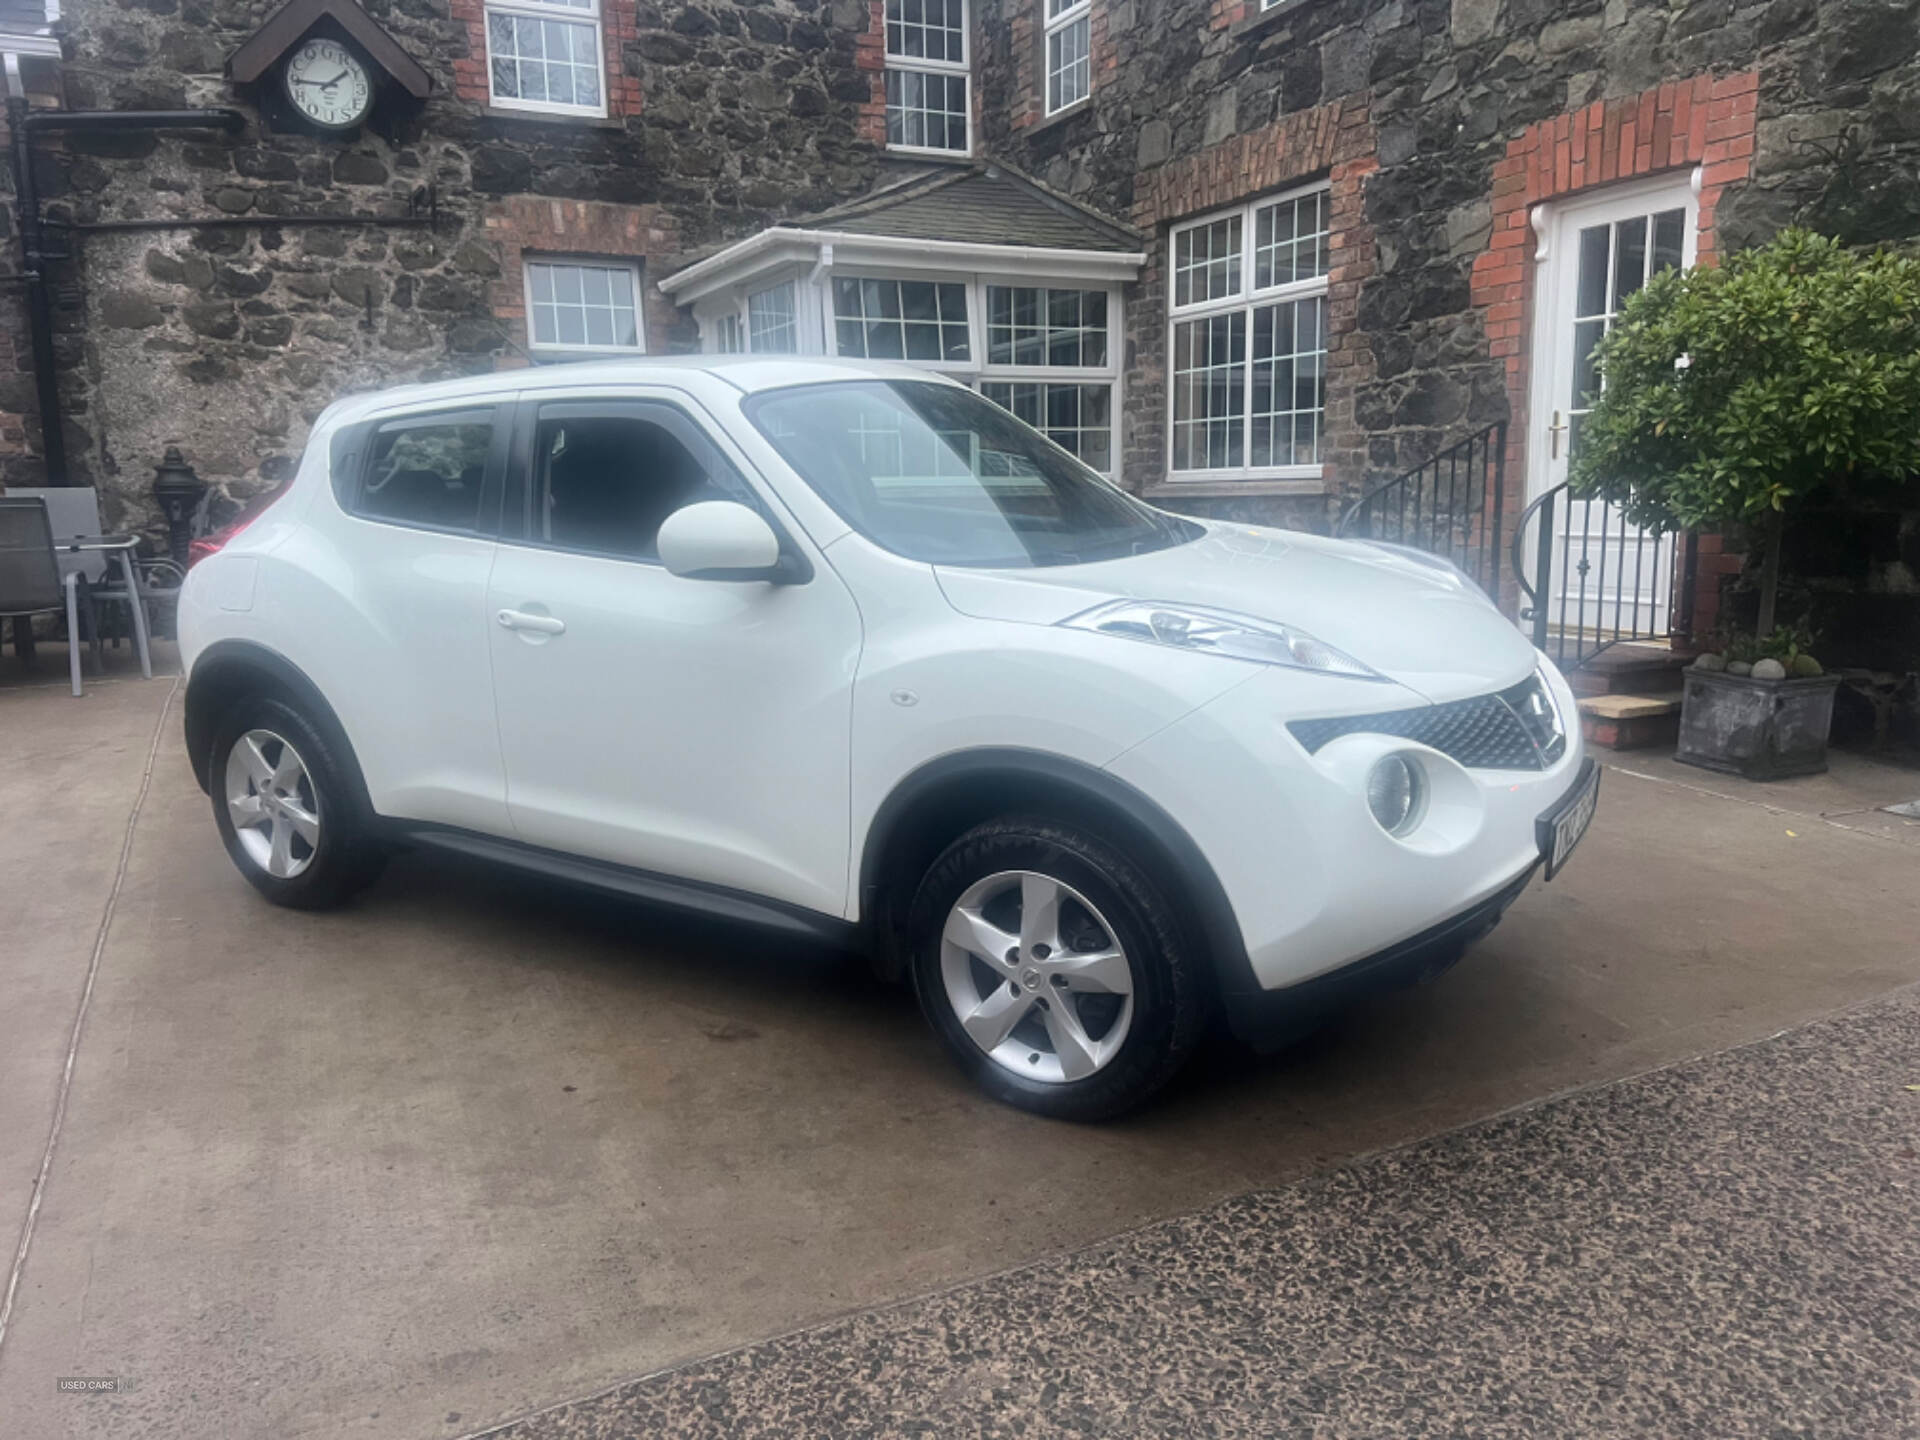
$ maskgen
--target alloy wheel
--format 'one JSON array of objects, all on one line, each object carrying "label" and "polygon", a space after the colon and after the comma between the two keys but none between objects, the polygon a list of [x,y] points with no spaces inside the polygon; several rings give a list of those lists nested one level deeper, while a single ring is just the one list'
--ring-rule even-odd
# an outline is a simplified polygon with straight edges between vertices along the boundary
[{"label": "alloy wheel", "polygon": [[1004,1070],[1027,1079],[1056,1084],[1084,1080],[1111,1062],[1123,1046],[1133,1018],[1133,972],[1116,932],[1087,898],[1058,879],[1033,871],[1003,871],[978,880],[961,895],[949,912],[939,947],[945,997],[961,1027],[977,1047]]},{"label": "alloy wheel", "polygon": [[292,744],[270,730],[254,729],[243,733],[230,748],[225,769],[225,800],[235,836],[248,857],[270,877],[292,879],[307,869],[317,852],[321,831],[321,814],[318,795],[307,766]]}]

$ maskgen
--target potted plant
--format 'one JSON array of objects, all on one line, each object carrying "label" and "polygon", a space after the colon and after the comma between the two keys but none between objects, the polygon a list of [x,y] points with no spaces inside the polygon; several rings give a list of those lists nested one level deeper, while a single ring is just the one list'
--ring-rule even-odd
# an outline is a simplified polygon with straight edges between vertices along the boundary
[{"label": "potted plant", "polygon": [[1920,476],[1920,259],[1888,251],[1860,252],[1797,228],[1730,258],[1724,267],[1664,272],[1629,300],[1596,356],[1605,387],[1585,419],[1570,473],[1573,491],[1619,504],[1635,524],[1662,529],[1744,530],[1760,556],[1756,628],[1685,671],[1679,760],[1763,780],[1824,770],[1836,677],[1822,674],[1797,635],[1776,626],[1783,534],[1798,509],[1814,499],[1846,500]]}]

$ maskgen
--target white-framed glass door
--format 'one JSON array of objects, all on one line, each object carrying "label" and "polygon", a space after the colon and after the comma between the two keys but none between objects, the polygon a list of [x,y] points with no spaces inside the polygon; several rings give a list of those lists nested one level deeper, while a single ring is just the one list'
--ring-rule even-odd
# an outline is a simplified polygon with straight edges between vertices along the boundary
[{"label": "white-framed glass door", "polygon": [[[1538,220],[1544,252],[1537,266],[1528,487],[1530,501],[1564,483],[1599,385],[1594,350],[1617,321],[1625,302],[1660,270],[1693,266],[1697,248],[1697,203],[1689,175],[1684,174],[1551,205]],[[1617,507],[1562,494],[1554,500],[1550,586],[1539,602],[1547,605],[1549,626],[1563,633],[1594,635],[1619,631],[1658,636],[1668,629],[1676,537],[1651,535],[1628,523]],[[1526,537],[1527,564],[1533,566],[1538,535]]]}]

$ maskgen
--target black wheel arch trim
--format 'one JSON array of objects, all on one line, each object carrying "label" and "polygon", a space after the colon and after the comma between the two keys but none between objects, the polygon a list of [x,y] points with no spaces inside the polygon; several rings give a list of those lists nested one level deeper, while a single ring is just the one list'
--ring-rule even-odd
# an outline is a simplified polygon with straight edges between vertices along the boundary
[{"label": "black wheel arch trim", "polygon": [[184,707],[184,726],[189,761],[201,790],[212,793],[211,750],[214,730],[240,690],[225,683],[248,675],[259,676],[304,708],[305,715],[340,753],[364,814],[374,814],[355,750],[340,719],[317,685],[293,661],[264,645],[250,640],[228,639],[212,643],[196,657],[189,673]]},{"label": "black wheel arch trim", "polygon": [[950,786],[1004,779],[1032,780],[1082,797],[1097,807],[1120,814],[1153,845],[1181,892],[1168,898],[1189,907],[1201,930],[1220,992],[1225,996],[1259,989],[1232,906],[1215,872],[1191,836],[1159,804],[1128,783],[1095,766],[1045,752],[1009,747],[988,747],[951,753],[926,763],[899,781],[876,811],[863,843],[859,875],[860,915],[877,965],[888,975],[898,970],[898,957],[890,955],[889,898],[883,892],[889,853],[919,807]]}]

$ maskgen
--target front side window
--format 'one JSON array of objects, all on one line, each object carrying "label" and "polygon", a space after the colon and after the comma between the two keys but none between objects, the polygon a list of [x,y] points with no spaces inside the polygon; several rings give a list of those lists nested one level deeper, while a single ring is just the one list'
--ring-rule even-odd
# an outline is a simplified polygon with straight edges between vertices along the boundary
[{"label": "front side window", "polygon": [[352,510],[365,518],[424,528],[459,530],[478,530],[484,476],[493,438],[493,414],[491,409],[413,417],[385,422],[376,428],[368,448],[369,460]]},{"label": "front side window", "polygon": [[717,474],[662,423],[629,416],[542,418],[536,433],[534,448],[532,539],[575,552],[651,562],[658,560],[657,537],[661,523],[679,508],[702,501],[743,498],[744,487],[731,474]]},{"label": "front side window", "polygon": [[1050,116],[1087,98],[1091,89],[1091,0],[1045,0],[1047,17],[1045,25],[1046,111]]},{"label": "front side window", "polygon": [[1318,186],[1181,227],[1171,236],[1171,469],[1175,478],[1308,478],[1318,474],[1323,446],[1330,226],[1327,188]]},{"label": "front side window", "polygon": [[486,26],[491,101],[505,108],[605,116],[606,108],[599,0],[486,0]]},{"label": "front side window", "polygon": [[833,302],[837,353],[847,357],[961,363],[971,359],[965,284],[943,282],[837,277],[833,281]]},{"label": "front side window", "polygon": [[1086,563],[1162,550],[1199,536],[1200,527],[1140,503],[1019,424],[1003,407],[964,389],[934,381],[861,381],[792,387],[761,393],[745,403],[748,416],[791,466],[851,527],[894,554],[922,562],[974,567],[1034,567]]},{"label": "front side window", "polygon": [[798,332],[795,303],[795,285],[789,281],[750,295],[747,302],[748,348],[754,353],[794,354],[798,352]]},{"label": "front side window", "polygon": [[568,358],[576,356],[643,353],[645,347],[638,302],[639,274],[634,264],[557,260],[527,260],[525,267],[530,348],[538,358]]},{"label": "front side window", "polygon": [[884,0],[887,145],[893,148],[966,154],[970,152],[970,60],[967,0]]}]

